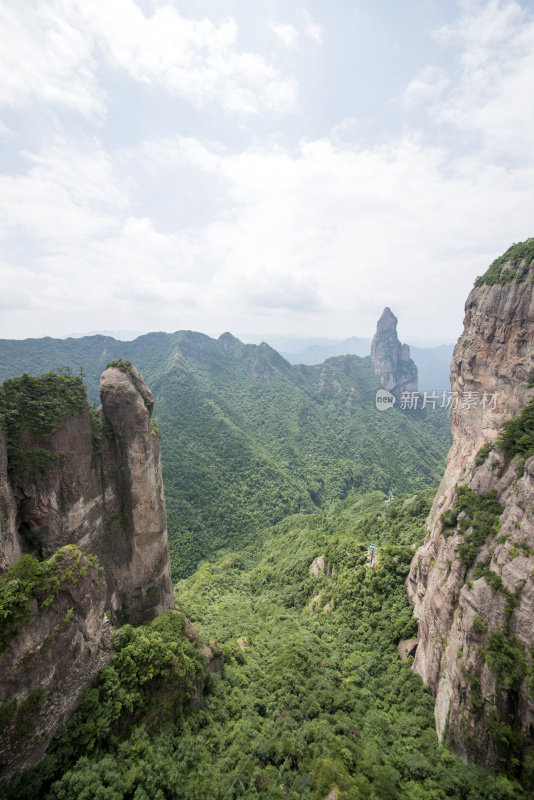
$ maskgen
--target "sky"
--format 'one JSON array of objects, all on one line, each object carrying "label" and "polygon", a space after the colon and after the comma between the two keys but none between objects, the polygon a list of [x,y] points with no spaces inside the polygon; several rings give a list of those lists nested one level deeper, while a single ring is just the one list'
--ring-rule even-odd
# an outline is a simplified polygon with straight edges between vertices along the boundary
[{"label": "sky", "polygon": [[474,281],[511,244],[534,236],[534,1],[496,0],[240,0],[0,0],[0,338],[24,338],[116,330],[149,331],[191,329],[217,336],[225,330],[246,339],[256,335],[340,338],[371,335],[386,304],[397,314],[401,339],[412,342],[454,342],[461,333],[464,303]]}]

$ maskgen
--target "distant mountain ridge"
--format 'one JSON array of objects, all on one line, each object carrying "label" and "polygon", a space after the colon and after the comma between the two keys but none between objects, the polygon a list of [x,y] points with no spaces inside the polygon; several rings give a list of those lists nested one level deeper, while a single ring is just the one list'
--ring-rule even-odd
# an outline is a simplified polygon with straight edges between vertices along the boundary
[{"label": "distant mountain ridge", "polygon": [[369,359],[351,355],[334,357],[317,366],[292,365],[268,344],[247,345],[227,332],[215,340],[201,333],[182,331],[173,334],[151,333],[123,343],[110,337],[98,336],[62,340],[46,339],[0,341],[0,381],[25,372],[36,375],[56,368],[84,369],[89,398],[98,403],[98,378],[108,362],[118,358],[128,360],[140,370],[154,393],[155,415],[162,432],[162,460],[167,506],[173,577],[188,574],[202,558],[227,545],[232,546],[291,513],[313,511],[356,492],[375,490],[412,491],[437,485],[444,466],[444,457],[450,443],[450,421],[439,411],[409,415],[395,408],[384,414],[376,409],[375,394],[380,386]]}]

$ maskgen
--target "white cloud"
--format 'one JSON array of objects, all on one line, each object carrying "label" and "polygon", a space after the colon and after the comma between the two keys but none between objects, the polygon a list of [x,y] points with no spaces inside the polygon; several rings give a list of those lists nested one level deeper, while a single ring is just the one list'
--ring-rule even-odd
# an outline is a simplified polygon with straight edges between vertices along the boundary
[{"label": "white cloud", "polygon": [[0,70],[2,77],[0,84],[0,105],[15,108],[23,106],[33,100],[66,106],[86,115],[103,112],[103,94],[97,87],[94,74],[95,62],[92,53],[92,38],[90,33],[76,26],[68,13],[61,14],[59,2],[35,4],[27,0],[15,4],[5,0],[0,5],[0,27],[2,31],[0,46]]},{"label": "white cloud", "polygon": [[[335,335],[370,333],[383,306],[390,305],[401,320],[410,318],[414,327],[401,331],[405,339],[422,335],[452,338],[460,331],[463,304],[474,277],[511,244],[532,234],[531,202],[534,173],[532,86],[533,21],[514,2],[491,2],[483,6],[467,4],[462,23],[438,34],[441,42],[456,54],[451,67],[428,67],[409,84],[404,97],[408,107],[427,105],[441,131],[453,124],[454,138],[442,137],[439,149],[414,133],[372,148],[345,143],[352,120],[338,126],[331,135],[292,148],[283,144],[251,145],[234,154],[198,135],[150,141],[130,150],[105,151],[100,142],[58,140],[27,156],[27,169],[20,174],[0,177],[0,217],[5,261],[0,265],[9,297],[2,314],[5,335],[26,334],[29,316],[37,333],[101,328],[240,330],[305,333],[321,329]],[[93,45],[80,56],[88,71],[71,66],[95,104],[85,104],[91,114],[98,108],[91,62],[99,48],[106,48],[106,58],[138,82],[153,83],[200,104],[214,101],[249,114],[265,108],[290,108],[295,101],[296,87],[260,56],[238,50],[238,30],[233,22],[187,21],[172,7],[160,4],[148,20],[130,0],[109,4],[54,0],[47,8],[63,10],[75,30],[89,31]],[[200,183],[206,200],[201,223],[167,214],[164,225],[145,197],[148,182],[152,192],[161,194],[168,209],[181,208],[189,189],[193,195]],[[55,72],[43,70],[43,80],[63,86]],[[44,87],[30,81],[28,91],[39,97]],[[295,23],[302,41],[305,28]],[[458,139],[470,144],[458,151]]]},{"label": "white cloud", "polygon": [[[421,138],[408,137],[383,147],[360,148],[326,139],[302,143],[295,153],[275,146],[248,148],[234,155],[192,138],[147,142],[137,150],[106,154],[95,141],[80,151],[66,141],[30,157],[26,174],[0,179],[0,203],[9,276],[8,289],[17,307],[28,308],[29,292],[35,298],[31,318],[39,325],[39,314],[62,331],[111,327],[132,327],[149,329],[254,330],[303,333],[327,327],[331,335],[370,332],[383,306],[390,305],[401,319],[412,318],[416,327],[402,330],[407,339],[423,330],[452,339],[459,332],[463,303],[474,278],[508,245],[531,234],[530,192],[534,178],[534,161],[514,170],[469,159],[452,163],[447,151],[426,146]],[[180,177],[185,163],[207,181],[218,200],[206,224],[169,231],[158,229],[156,220],[138,211],[144,185],[135,185],[131,163],[149,167],[152,181],[160,172],[173,177],[174,189],[168,192],[167,203],[174,204],[184,192]],[[13,326],[12,313],[5,311],[3,324]]]},{"label": "white cloud", "polygon": [[[529,201],[534,166],[512,172],[490,165],[481,172],[479,162],[463,162],[456,172],[444,151],[425,146],[420,140],[408,138],[391,145],[372,149],[358,149],[326,141],[304,142],[296,155],[277,149],[249,149],[238,155],[223,155],[184,141],[184,153],[226,185],[228,197],[225,214],[199,232],[199,254],[218,265],[215,286],[226,304],[231,303],[235,318],[244,313],[251,298],[259,309],[254,318],[261,318],[262,297],[265,325],[274,306],[279,310],[278,325],[299,327],[294,314],[300,314],[306,323],[325,315],[345,333],[351,330],[349,319],[363,316],[374,315],[390,303],[428,330],[445,331],[452,337],[459,330],[463,303],[474,278],[511,242],[529,235],[531,220]],[[456,309],[451,320],[449,310]]]},{"label": "white cloud", "polygon": [[302,10],[301,13],[302,22],[305,35],[313,39],[318,43],[321,43],[324,35],[324,27],[312,19],[312,18],[307,10]]},{"label": "white cloud", "polygon": [[0,122],[0,138],[4,140],[4,141],[13,140],[15,136],[14,131],[7,126],[1,119]]},{"label": "white cloud", "polygon": [[32,238],[53,241],[84,242],[87,238],[107,234],[115,225],[115,213],[126,205],[127,201],[114,170],[111,157],[104,151],[90,142],[84,149],[76,148],[68,141],[58,141],[54,145],[47,147],[39,154],[25,154],[31,166],[25,174],[16,176],[0,175],[0,227],[4,237],[16,232]]},{"label": "white cloud", "polygon": [[437,100],[431,107],[432,112],[439,121],[451,124],[462,133],[471,137],[477,150],[484,149],[488,157],[513,158],[533,157],[534,151],[534,105],[531,101],[534,84],[534,16],[513,0],[492,0],[488,3],[464,2],[465,12],[456,24],[438,31],[437,36],[439,42],[457,52],[456,66],[448,69],[449,91],[443,92],[447,85],[447,77],[442,69],[428,67],[407,89],[406,98],[432,101],[434,93]]},{"label": "white cloud", "polygon": [[94,142],[87,142],[83,150],[78,149],[71,143],[62,141],[38,154],[27,154],[29,167],[24,175],[0,177],[0,226],[6,258],[0,266],[4,290],[3,317],[6,335],[18,336],[26,323],[25,313],[31,313],[34,326],[42,319],[59,334],[66,330],[95,327],[100,319],[128,319],[130,323],[139,323],[148,305],[152,305],[152,323],[147,327],[157,327],[158,307],[170,308],[173,316],[181,306],[191,307],[203,294],[198,282],[202,272],[196,268],[195,246],[187,232],[173,234],[159,232],[151,220],[131,213],[132,182],[123,175],[124,164],[121,154],[108,155]]},{"label": "white cloud", "polygon": [[292,25],[270,21],[268,25],[280,42],[285,46],[294,50],[298,45],[300,34]]},{"label": "white cloud", "polygon": [[296,80],[291,76],[284,76],[267,60],[257,53],[240,50],[237,43],[238,27],[234,20],[215,23],[206,18],[197,20],[184,17],[170,4],[156,5],[151,16],[147,18],[133,0],[93,0],[89,3],[79,0],[25,1],[15,7],[5,0],[0,5],[0,21],[3,30],[0,63],[3,79],[0,89],[0,104],[16,108],[34,100],[67,106],[84,114],[101,113],[105,110],[105,97],[97,82],[98,59],[102,59],[125,72],[135,82],[164,88],[172,95],[179,96],[199,106],[215,103],[231,111],[247,114],[265,111],[285,112],[295,109],[298,89]]},{"label": "white cloud", "polygon": [[433,66],[426,66],[408,85],[404,93],[404,103],[408,106],[416,106],[434,100],[442,94],[449,84],[449,79],[444,69]]},{"label": "white cloud", "polygon": [[312,19],[308,11],[302,9],[297,16],[298,18],[298,27],[285,23],[274,21],[268,21],[268,26],[273,32],[277,38],[279,43],[290,49],[297,49],[303,37],[310,38],[317,43],[321,43],[324,35],[324,28]]}]

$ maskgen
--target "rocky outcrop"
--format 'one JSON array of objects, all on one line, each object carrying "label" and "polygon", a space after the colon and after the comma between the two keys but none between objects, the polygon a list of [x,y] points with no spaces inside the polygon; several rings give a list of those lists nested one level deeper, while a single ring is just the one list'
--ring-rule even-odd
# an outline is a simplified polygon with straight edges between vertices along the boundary
[{"label": "rocky outcrop", "polygon": [[107,605],[114,619],[138,624],[149,620],[165,609],[174,607],[167,534],[165,504],[160,458],[160,436],[151,419],[153,398],[140,373],[129,364],[127,369],[107,368],[101,379],[101,416],[91,419],[88,405],[78,415],[68,416],[45,442],[23,432],[19,446],[22,454],[34,452],[37,445],[56,458],[44,469],[23,471],[7,475],[7,464],[0,478],[6,488],[8,521],[1,534],[7,563],[13,563],[24,547],[45,558],[50,557],[58,547],[72,543],[97,556],[105,571],[107,584]]},{"label": "rocky outcrop", "polygon": [[22,548],[20,538],[17,533],[17,507],[11,486],[8,477],[7,445],[5,431],[0,422],[0,573],[9,565],[16,562],[22,554]]},{"label": "rocky outcrop", "polygon": [[[495,445],[502,423],[516,416],[533,398],[532,382],[534,363],[534,262],[521,265],[521,280],[481,283],[469,294],[465,309],[464,331],[455,348],[451,367],[453,444],[448,457],[447,468],[428,520],[429,535],[414,557],[406,586],[419,623],[418,644],[413,666],[435,694],[436,729],[441,740],[446,735],[457,752],[469,760],[502,768],[516,759],[520,764],[534,749],[534,704],[532,659],[534,642],[534,457],[523,465],[508,457]],[[458,513],[460,498],[468,492],[472,509]]]},{"label": "rocky outcrop", "polygon": [[[160,435],[151,418],[154,400],[140,373],[127,362],[118,362],[103,373],[100,386],[102,406],[98,413],[88,407],[81,380],[68,375],[63,386],[56,375],[56,396],[42,394],[47,381],[24,376],[26,391],[20,406],[5,407],[0,432],[0,565],[4,618],[12,622],[13,634],[1,638],[0,715],[7,721],[0,742],[2,780],[38,762],[59,725],[73,712],[82,690],[90,684],[110,658],[110,623],[146,623],[166,609],[174,609],[160,454]],[[40,561],[27,562],[36,571],[35,581],[17,580],[22,552],[34,554]],[[37,427],[25,407],[52,419],[52,433],[36,436]],[[79,396],[67,414],[61,392]],[[28,613],[24,614],[24,603],[30,603]],[[8,571],[16,563],[15,573]]]},{"label": "rocky outcrop", "polygon": [[[32,600],[30,617],[18,634],[7,645],[1,660],[0,699],[3,721],[0,736],[0,768],[2,779],[7,779],[40,761],[59,724],[68,718],[77,706],[81,689],[91,683],[109,660],[111,653],[111,626],[105,614],[106,583],[98,568],[96,560],[86,556],[73,545],[59,550],[52,560],[54,570],[50,580],[49,598],[54,602],[39,606],[36,600]],[[58,580],[57,589],[53,584],[52,577]]]},{"label": "rocky outcrop", "polygon": [[397,318],[386,306],[377,324],[377,330],[371,344],[371,358],[375,372],[383,387],[392,393],[399,401],[403,392],[417,392],[418,386],[418,377],[417,368],[410,356],[410,349],[408,345],[400,343],[397,334]]},{"label": "rocky outcrop", "polygon": [[[112,525],[115,534],[111,547],[109,533],[109,510],[102,528],[103,538],[100,544],[102,562],[108,564],[114,586],[113,603],[123,618],[136,623],[145,621],[167,609],[174,608],[173,589],[171,580],[165,504],[160,455],[160,435],[151,419],[154,403],[152,395],[139,372],[132,366],[126,373],[115,367],[107,369],[102,375],[100,384],[103,424],[111,429],[113,436],[106,455],[112,471],[116,470],[112,476],[115,502],[113,514],[118,515]],[[87,548],[91,551],[90,534],[87,538]]]},{"label": "rocky outcrop", "polygon": [[453,443],[447,461],[447,468],[435,501],[432,515],[456,483],[470,473],[473,466],[474,455],[484,443],[495,441],[502,423],[516,415],[524,406],[531,395],[526,389],[534,376],[534,302],[530,278],[502,285],[496,284],[473,289],[467,299],[465,307],[464,330],[455,347],[450,371],[451,387],[453,395],[452,410]]}]

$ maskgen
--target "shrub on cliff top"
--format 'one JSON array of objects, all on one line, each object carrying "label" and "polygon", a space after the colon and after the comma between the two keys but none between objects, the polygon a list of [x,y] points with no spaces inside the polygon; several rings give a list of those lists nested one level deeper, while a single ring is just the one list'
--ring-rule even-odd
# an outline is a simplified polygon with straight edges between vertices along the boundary
[{"label": "shrub on cliff top", "polygon": [[490,286],[496,284],[504,285],[516,281],[521,281],[525,279],[529,267],[534,258],[534,238],[529,238],[526,241],[514,244],[502,255],[494,260],[484,275],[477,277],[474,284],[476,288],[486,285]]},{"label": "shrub on cliff top", "polygon": [[[9,470],[12,474],[22,472],[37,461],[37,466],[47,467],[57,456],[50,452],[48,458],[40,446],[57,430],[68,416],[76,416],[84,413],[87,407],[86,391],[81,374],[73,375],[68,371],[49,372],[38,377],[25,374],[20,377],[6,380],[0,387],[0,415],[6,434]],[[21,451],[20,445],[23,434],[29,436],[34,446],[32,450]]]}]

